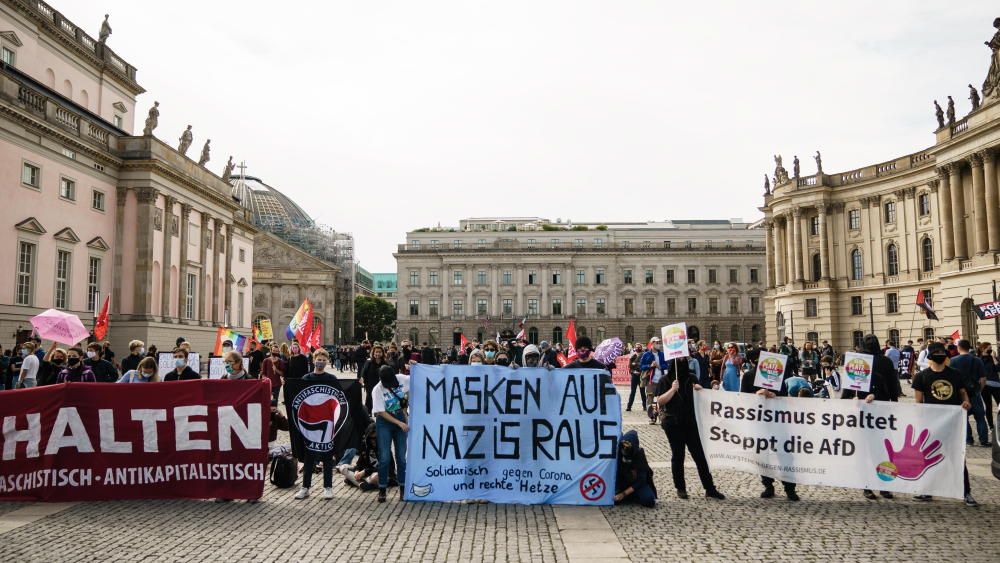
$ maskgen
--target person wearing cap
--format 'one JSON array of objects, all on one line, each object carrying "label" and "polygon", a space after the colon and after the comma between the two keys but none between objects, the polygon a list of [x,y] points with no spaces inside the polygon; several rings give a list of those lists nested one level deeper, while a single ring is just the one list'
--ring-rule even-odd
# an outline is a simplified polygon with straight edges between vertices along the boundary
[{"label": "person wearing cap", "polygon": [[589,337],[585,336],[580,336],[576,342],[575,347],[577,358],[573,361],[567,364],[564,368],[573,369],[581,368],[586,369],[606,369],[606,366],[598,361],[592,356],[593,348],[593,344]]},{"label": "person wearing cap", "polygon": [[[968,412],[972,405],[969,399],[965,378],[961,372],[949,366],[951,360],[948,355],[947,347],[938,342],[933,342],[927,346],[929,367],[916,374],[913,379],[914,399],[915,403],[922,404],[956,405]],[[972,496],[967,467],[964,463],[963,474],[964,498],[966,506],[975,507],[979,505]],[[913,500],[926,501],[931,501],[931,495],[916,495]]]},{"label": "person wearing cap", "polygon": [[557,352],[553,349],[548,341],[542,340],[538,346],[541,356],[540,365],[547,367],[553,367],[551,368],[559,367],[556,358]]}]

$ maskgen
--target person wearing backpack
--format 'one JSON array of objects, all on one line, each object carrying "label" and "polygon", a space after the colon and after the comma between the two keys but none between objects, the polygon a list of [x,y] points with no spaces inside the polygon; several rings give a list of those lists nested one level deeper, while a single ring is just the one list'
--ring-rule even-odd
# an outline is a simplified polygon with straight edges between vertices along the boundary
[{"label": "person wearing backpack", "polygon": [[394,448],[400,499],[402,501],[405,489],[406,450],[406,438],[409,429],[407,411],[408,404],[409,376],[396,373],[390,365],[383,365],[378,372],[379,382],[372,391],[373,406],[372,413],[375,417],[378,452],[378,502],[382,503],[386,502],[390,461]]}]

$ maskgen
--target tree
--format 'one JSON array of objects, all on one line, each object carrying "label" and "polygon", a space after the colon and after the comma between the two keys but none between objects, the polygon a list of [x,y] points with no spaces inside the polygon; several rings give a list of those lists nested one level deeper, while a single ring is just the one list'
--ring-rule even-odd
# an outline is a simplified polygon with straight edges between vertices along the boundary
[{"label": "tree", "polygon": [[381,341],[391,339],[395,330],[396,308],[386,300],[377,297],[360,295],[355,297],[355,340],[359,342],[365,338],[366,333],[369,340],[377,340]]}]

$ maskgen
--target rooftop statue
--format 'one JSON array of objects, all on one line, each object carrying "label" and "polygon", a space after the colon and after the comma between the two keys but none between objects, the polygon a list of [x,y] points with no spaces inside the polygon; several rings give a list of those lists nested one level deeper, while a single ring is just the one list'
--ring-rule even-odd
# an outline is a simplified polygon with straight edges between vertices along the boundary
[{"label": "rooftop statue", "polygon": [[767,174],[765,172],[764,179],[765,177],[764,187],[765,191],[765,195],[769,195],[771,194],[769,178]]},{"label": "rooftop statue", "polygon": [[225,166],[222,176],[222,180],[228,183],[231,178],[232,172],[235,166],[233,162],[233,158],[230,154],[228,161]]},{"label": "rooftop statue", "polygon": [[947,120],[950,127],[955,125],[956,120],[955,117],[955,111],[954,102],[951,96],[949,94],[948,98],[948,102],[946,112]]},{"label": "rooftop statue", "polygon": [[938,126],[938,130],[944,127],[944,112],[938,102],[935,100],[933,101],[935,108],[935,114]]},{"label": "rooftop statue", "polygon": [[158,109],[159,102],[154,100],[154,104],[150,109],[147,117],[145,121],[145,126],[143,132],[144,136],[150,136],[158,125],[159,110]]},{"label": "rooftop statue", "polygon": [[993,21],[993,25],[997,30],[993,37],[985,43],[992,51],[991,61],[988,73],[982,87],[982,94],[984,98],[995,96],[1000,96],[1000,16]]},{"label": "rooftop statue", "polygon": [[193,141],[192,126],[188,125],[186,130],[182,134],[182,135],[179,139],[178,151],[184,156]]},{"label": "rooftop statue", "polygon": [[210,154],[210,138],[204,144],[198,164],[204,166],[210,159],[209,152]]},{"label": "rooftop statue", "polygon": [[822,168],[822,159],[820,151],[817,150],[816,154],[814,157],[816,163],[817,169],[817,174],[821,174],[823,173]]},{"label": "rooftop statue", "polygon": [[979,94],[976,89],[973,85],[969,84],[970,94],[969,98],[972,106],[972,111],[976,111],[979,107],[981,102]]},{"label": "rooftop statue", "polygon": [[99,44],[105,44],[108,37],[112,34],[112,30],[110,26],[108,20],[109,16],[110,15],[106,14],[99,33]]},{"label": "rooftop statue", "polygon": [[797,179],[800,177],[800,162],[796,154],[793,160],[793,177]]}]

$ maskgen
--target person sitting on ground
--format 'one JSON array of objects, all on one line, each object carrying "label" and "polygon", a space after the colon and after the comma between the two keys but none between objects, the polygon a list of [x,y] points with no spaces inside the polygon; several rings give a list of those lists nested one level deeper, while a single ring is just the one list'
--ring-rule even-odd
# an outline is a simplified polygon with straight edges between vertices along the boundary
[{"label": "person sitting on ground", "polygon": [[155,359],[146,357],[140,360],[136,368],[125,372],[120,379],[117,380],[118,383],[138,383],[159,382],[160,378],[158,374],[158,366]]},{"label": "person sitting on ground", "polygon": [[619,444],[614,502],[618,504],[634,502],[646,507],[651,508],[655,506],[657,494],[653,477],[653,471],[648,462],[643,448],[640,447],[637,430],[630,430],[623,435]]},{"label": "person sitting on ground", "polygon": [[[164,376],[163,381],[195,380],[200,379],[199,374],[192,369],[188,364],[189,351],[184,347],[180,346],[173,350],[173,362],[174,368]],[[242,356],[240,356],[241,364],[242,366]]]},{"label": "person sitting on ground", "polygon": [[289,422],[285,415],[281,413],[278,407],[278,401],[273,399],[270,404],[270,420],[268,446],[269,449],[274,448],[278,439],[278,430],[289,431]]},{"label": "person sitting on ground", "polygon": [[61,370],[57,378],[57,383],[80,382],[89,382],[93,383],[97,382],[94,374],[90,368],[84,364],[82,360],[84,353],[81,348],[75,346],[67,350],[67,366]]},{"label": "person sitting on ground", "polygon": [[[359,488],[363,491],[369,491],[378,489],[378,450],[375,423],[371,423],[365,431],[360,451],[353,448],[348,448],[335,469],[339,473],[345,476],[345,484]],[[394,462],[390,459],[391,465],[390,469],[389,486],[396,486]],[[358,463],[350,465],[356,455]]]}]

